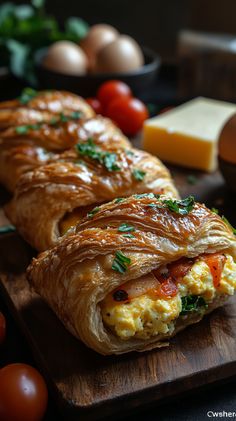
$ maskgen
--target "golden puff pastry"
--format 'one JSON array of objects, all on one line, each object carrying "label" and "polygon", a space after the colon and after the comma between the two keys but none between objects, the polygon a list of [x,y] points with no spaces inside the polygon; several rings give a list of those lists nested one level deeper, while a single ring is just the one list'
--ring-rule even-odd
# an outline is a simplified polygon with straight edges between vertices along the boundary
[{"label": "golden puff pastry", "polygon": [[[51,116],[63,113],[67,113],[75,111],[79,111],[83,117],[92,117],[96,114],[83,98],[72,93],[64,91],[36,91],[30,88],[24,89],[19,97],[13,100],[2,102],[0,104],[0,128],[6,127],[7,121],[7,115],[9,119],[9,128],[12,124],[16,125],[21,124],[22,113],[26,112],[25,109],[26,109],[42,112],[42,116],[41,121],[45,121],[46,116]],[[28,124],[38,121],[39,114],[33,113],[29,113],[28,118]]]},{"label": "golden puff pastry", "polygon": [[229,296],[234,294],[236,286],[236,240],[231,230],[220,217],[201,204],[195,203],[192,197],[179,201],[163,196],[159,197],[153,194],[145,194],[112,201],[97,208],[60,241],[54,248],[40,254],[38,258],[33,260],[27,272],[29,280],[36,290],[56,313],[67,329],[89,347],[102,354],[120,354],[132,351],[143,351],[163,346],[169,338],[190,324],[200,321],[204,315],[225,302]]},{"label": "golden puff pastry", "polygon": [[80,220],[97,204],[109,201],[117,197],[146,192],[164,193],[172,197],[179,197],[168,170],[158,159],[143,151],[136,149],[100,149],[91,140],[79,144],[72,150],[61,155],[60,159],[38,168],[22,176],[19,182],[12,200],[5,208],[6,213],[11,222],[15,225],[20,233],[32,246],[41,251],[53,246],[66,231]]},{"label": "golden puff pastry", "polygon": [[101,116],[83,119],[78,114],[72,114],[71,117],[58,117],[50,124],[42,123],[33,125],[12,127],[0,133],[0,181],[9,191],[14,191],[16,185],[20,175],[52,159],[53,154],[63,151],[70,148],[78,142],[85,141],[91,137],[96,144],[101,145],[105,148],[113,146],[114,148],[119,147],[130,147],[130,142],[110,120]]}]

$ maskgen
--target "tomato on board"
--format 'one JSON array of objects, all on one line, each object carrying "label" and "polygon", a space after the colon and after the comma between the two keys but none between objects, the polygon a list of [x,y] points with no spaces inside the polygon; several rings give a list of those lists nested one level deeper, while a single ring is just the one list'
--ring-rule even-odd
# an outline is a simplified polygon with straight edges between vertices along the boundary
[{"label": "tomato on board", "polygon": [[147,108],[143,102],[136,98],[127,98],[121,97],[113,100],[108,106],[106,111],[106,115],[113,120],[124,133],[131,136],[136,134],[142,127],[144,122],[148,117],[148,112]]},{"label": "tomato on board", "polygon": [[0,345],[4,342],[6,333],[6,321],[4,316],[0,311]]},{"label": "tomato on board", "polygon": [[100,87],[98,90],[97,95],[98,100],[100,101],[105,111],[110,102],[116,98],[121,97],[123,97],[128,98],[132,96],[132,94],[131,90],[128,85],[121,81],[117,80],[109,80],[111,81],[104,82]]},{"label": "tomato on board", "polygon": [[15,363],[17,364],[11,364],[6,366],[0,370],[0,421],[38,421],[42,420],[47,407],[48,395],[47,388],[44,380],[40,373],[37,370],[30,366],[25,364]]},{"label": "tomato on board", "polygon": [[97,98],[93,97],[89,97],[85,99],[87,100],[86,101],[97,114],[102,114],[102,107],[101,103]]}]

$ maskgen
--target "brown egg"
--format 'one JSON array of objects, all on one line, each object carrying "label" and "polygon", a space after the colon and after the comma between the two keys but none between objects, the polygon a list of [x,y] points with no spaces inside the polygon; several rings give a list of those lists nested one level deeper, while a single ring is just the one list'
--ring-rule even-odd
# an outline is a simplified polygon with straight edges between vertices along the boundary
[{"label": "brown egg", "polygon": [[119,37],[119,32],[113,27],[109,25],[105,24],[98,24],[91,27],[86,37],[81,41],[80,45],[86,54],[88,58],[89,62],[89,67],[92,69],[95,63],[98,52],[107,45]]},{"label": "brown egg", "polygon": [[86,73],[88,65],[88,61],[86,56],[83,50],[76,44],[72,42],[68,41],[58,41],[51,45],[48,49],[46,55],[43,60],[42,63],[45,67],[56,72],[72,75],[82,75]]},{"label": "brown egg", "polygon": [[144,59],[143,54],[141,49],[134,39],[125,35],[123,35],[105,47],[98,53],[96,62],[95,67],[95,72],[102,73],[124,73],[133,71],[141,67],[144,63]]}]

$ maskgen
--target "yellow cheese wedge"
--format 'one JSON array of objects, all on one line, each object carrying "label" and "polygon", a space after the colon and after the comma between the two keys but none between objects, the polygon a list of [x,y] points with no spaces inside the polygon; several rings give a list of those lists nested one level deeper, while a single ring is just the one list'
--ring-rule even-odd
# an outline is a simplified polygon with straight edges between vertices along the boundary
[{"label": "yellow cheese wedge", "polygon": [[236,111],[236,105],[234,104],[199,97],[156,117],[147,120],[144,125],[143,136],[143,148],[147,151],[158,156],[161,160],[184,166],[208,171],[210,172],[215,170],[217,166],[217,144],[220,132],[226,122]]}]

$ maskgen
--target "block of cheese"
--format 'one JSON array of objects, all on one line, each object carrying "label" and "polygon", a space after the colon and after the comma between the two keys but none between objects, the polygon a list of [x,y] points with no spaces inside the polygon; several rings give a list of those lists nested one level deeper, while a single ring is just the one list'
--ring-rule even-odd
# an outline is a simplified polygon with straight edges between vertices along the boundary
[{"label": "block of cheese", "polygon": [[161,160],[184,166],[203,170],[211,172],[217,168],[217,146],[219,135],[224,125],[227,121],[236,111],[236,105],[234,104],[199,97],[186,103],[156,117],[147,120],[144,125],[143,136],[143,148],[147,151],[158,156]]}]

